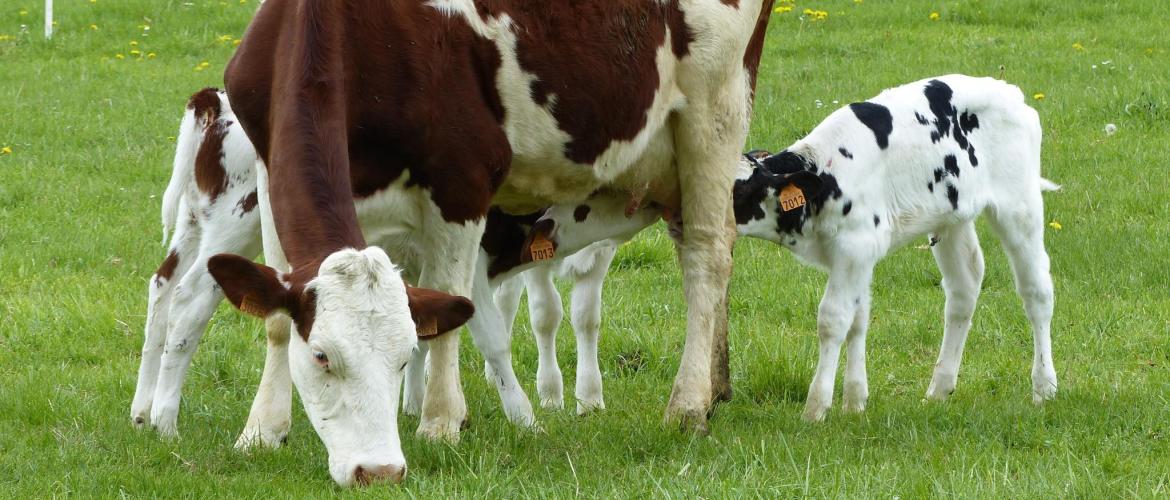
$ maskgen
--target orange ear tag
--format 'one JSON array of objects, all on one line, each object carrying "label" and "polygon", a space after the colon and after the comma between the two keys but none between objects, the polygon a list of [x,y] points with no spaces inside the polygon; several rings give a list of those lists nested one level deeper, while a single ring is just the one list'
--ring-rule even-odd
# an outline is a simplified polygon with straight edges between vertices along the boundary
[{"label": "orange ear tag", "polygon": [[788,184],[779,192],[779,200],[781,207],[785,212],[790,211],[803,206],[806,204],[806,199],[802,190],[793,184]]},{"label": "orange ear tag", "polygon": [[532,261],[537,262],[552,259],[555,255],[555,250],[552,242],[545,238],[543,234],[537,234],[530,245],[529,250]]},{"label": "orange ear tag", "polygon": [[254,301],[250,295],[245,295],[242,299],[239,308],[242,312],[256,316],[263,317],[265,312],[263,308],[258,303]]},{"label": "orange ear tag", "polygon": [[437,320],[433,318],[428,320],[424,320],[424,322],[416,325],[416,329],[418,337],[426,337],[433,336],[438,334],[437,327]]}]

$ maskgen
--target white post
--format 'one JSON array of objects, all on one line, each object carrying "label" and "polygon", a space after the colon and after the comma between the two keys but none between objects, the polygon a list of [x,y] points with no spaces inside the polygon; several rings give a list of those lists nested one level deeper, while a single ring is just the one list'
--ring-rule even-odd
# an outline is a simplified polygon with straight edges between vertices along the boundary
[{"label": "white post", "polygon": [[53,28],[53,0],[45,0],[45,19],[44,30],[46,39],[51,39]]}]

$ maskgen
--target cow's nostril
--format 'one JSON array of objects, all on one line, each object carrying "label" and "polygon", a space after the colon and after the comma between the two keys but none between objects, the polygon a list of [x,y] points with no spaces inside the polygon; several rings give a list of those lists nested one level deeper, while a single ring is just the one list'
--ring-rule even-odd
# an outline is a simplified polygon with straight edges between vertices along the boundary
[{"label": "cow's nostril", "polygon": [[406,467],[387,464],[382,465],[362,466],[360,465],[355,468],[354,475],[355,482],[359,485],[364,486],[382,482],[397,483],[402,481],[406,474]]}]

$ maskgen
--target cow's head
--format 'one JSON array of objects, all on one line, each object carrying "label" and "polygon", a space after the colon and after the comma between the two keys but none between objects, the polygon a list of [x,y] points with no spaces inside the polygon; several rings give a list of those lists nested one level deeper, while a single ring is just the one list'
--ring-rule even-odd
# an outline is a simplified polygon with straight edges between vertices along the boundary
[{"label": "cow's head", "polygon": [[[799,227],[807,211],[804,205],[822,191],[822,180],[804,164],[788,165],[790,153],[784,152],[776,155],[760,150],[753,150],[740,159],[732,194],[738,234],[780,242],[780,232]],[[797,202],[790,202],[788,206],[783,206],[781,200],[798,194],[805,202],[793,207]]]},{"label": "cow's head", "polygon": [[407,472],[397,430],[398,397],[406,364],[418,341],[460,327],[475,311],[471,301],[437,291],[407,286],[385,253],[375,246],[363,250],[345,249],[333,253],[321,263],[317,275],[302,286],[292,282],[275,270],[234,255],[223,254],[212,257],[207,266],[229,300],[242,311],[264,318],[279,311],[291,315],[299,334],[290,338],[289,367],[309,419],[328,450],[330,476],[342,486],[383,481],[399,482]]}]

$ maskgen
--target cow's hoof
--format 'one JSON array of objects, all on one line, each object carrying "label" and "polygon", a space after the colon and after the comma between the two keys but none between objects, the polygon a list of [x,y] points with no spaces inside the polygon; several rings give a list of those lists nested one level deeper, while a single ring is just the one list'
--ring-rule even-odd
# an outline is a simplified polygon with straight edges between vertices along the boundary
[{"label": "cow's hoof", "polygon": [[246,452],[260,448],[269,448],[273,449],[278,448],[287,442],[287,437],[288,429],[263,430],[259,427],[247,427],[241,432],[234,445],[235,449],[242,452]]},{"label": "cow's hoof", "polygon": [[445,441],[453,444],[458,443],[461,428],[463,424],[462,419],[458,420],[438,418],[432,419],[425,419],[419,426],[416,432],[417,435],[425,439],[433,441]]},{"label": "cow's hoof", "polygon": [[701,436],[705,436],[709,434],[709,429],[706,409],[700,409],[684,410],[668,407],[664,420],[667,426],[677,426],[683,432],[692,432]]}]

